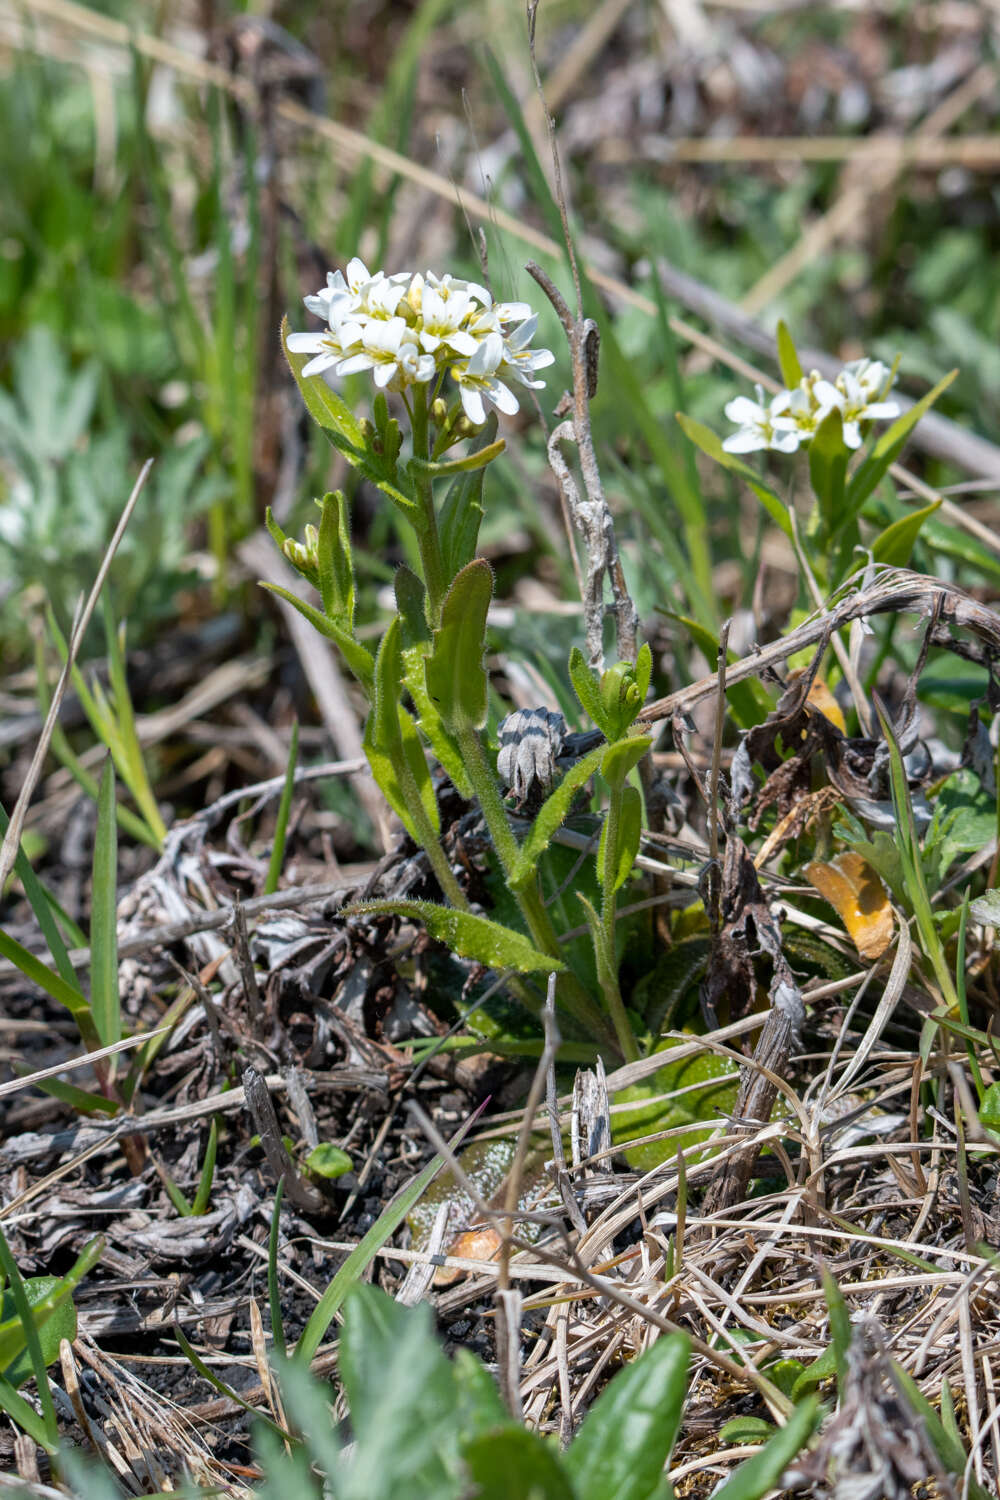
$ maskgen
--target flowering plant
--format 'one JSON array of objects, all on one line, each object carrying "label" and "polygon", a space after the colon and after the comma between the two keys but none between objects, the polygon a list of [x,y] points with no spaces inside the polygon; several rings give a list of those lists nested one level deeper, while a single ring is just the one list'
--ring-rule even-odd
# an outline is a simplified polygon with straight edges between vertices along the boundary
[{"label": "flowering plant", "polygon": [[[954,371],[905,412],[890,396],[897,368],[866,357],[845,364],[832,381],[815,370],[805,374],[787,327],[778,324],[778,351],[785,387],[768,398],[758,384],[755,400],[740,395],[726,404],[725,415],[737,428],[722,441],[709,429],[680,412],[677,418],[686,434],[706,455],[743,478],[799,553],[813,584],[835,588],[857,565],[858,550],[877,561],[905,565],[924,521],[939,507],[939,500],[894,521],[864,547],[858,521],[882,480],[898,458],[912,428],[956,375]],[[813,499],[801,537],[790,497],[783,497],[768,479],[745,462],[743,455],[764,451],[790,455],[805,450]],[[871,441],[873,423],[892,422],[885,432]]]},{"label": "flowering plant", "polygon": [[[347,500],[341,492],[322,498],[319,523],[306,526],[302,540],[286,536],[269,514],[267,523],[288,561],[319,594],[321,607],[271,584],[339,649],[369,701],[363,745],[376,782],[414,841],[422,848],[446,905],[430,900],[368,902],[357,910],[413,917],[462,956],[514,974],[510,988],[536,1013],[543,1003],[536,976],[556,976],[558,1002],[577,1029],[610,1054],[635,1058],[639,1049],[619,991],[615,925],[616,895],[632,870],[641,835],[641,797],[629,780],[652,741],[632,729],[649,687],[652,659],[647,645],[605,672],[599,653],[574,650],[568,673],[581,704],[596,724],[584,754],[563,757],[564,774],[557,769],[566,727],[560,716],[539,710],[512,716],[500,726],[500,764],[486,737],[489,686],[483,658],[494,577],[487,561],[476,554],[486,468],[502,451],[495,412],[515,414],[523,392],[544,386],[537,373],[555,362],[550,350],[532,347],[538,319],[526,302],[496,302],[484,286],[448,275],[373,272],[356,258],[305,303],[326,325],[316,332],[284,333],[285,351],[307,408],[345,458],[386,496],[415,535],[421,566],[398,568],[395,577],[396,608],[374,656],[354,630],[355,591]],[[608,808],[594,862],[600,909],[581,898],[595,952],[590,978],[573,972],[540,887],[540,870],[550,845],[584,786],[600,771],[607,788]],[[462,797],[478,804],[500,872],[520,914],[520,931],[474,911],[441,819],[425,749],[430,749]],[[357,419],[335,387],[343,376],[370,371],[375,388],[370,417]],[[503,792],[506,784],[521,798],[528,780],[534,782],[535,814],[520,840],[511,825]]]}]

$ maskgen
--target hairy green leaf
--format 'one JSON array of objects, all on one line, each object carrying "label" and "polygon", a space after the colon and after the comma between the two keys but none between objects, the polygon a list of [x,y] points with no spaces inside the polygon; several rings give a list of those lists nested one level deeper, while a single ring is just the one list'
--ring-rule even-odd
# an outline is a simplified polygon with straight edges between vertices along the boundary
[{"label": "hairy green leaf", "polygon": [[484,661],[487,614],[493,591],[493,571],[485,559],[476,559],[460,571],[453,581],[443,603],[440,627],[434,631],[433,651],[424,664],[427,690],[447,728],[455,734],[480,729],[486,722],[488,706],[488,684]]},{"label": "hairy green leaf", "polygon": [[526,937],[484,917],[422,900],[381,900],[356,903],[344,909],[344,915],[381,914],[408,917],[421,922],[432,937],[444,943],[460,956],[472,959],[491,968],[515,970],[520,973],[559,972],[566,968],[562,961],[538,950]]}]

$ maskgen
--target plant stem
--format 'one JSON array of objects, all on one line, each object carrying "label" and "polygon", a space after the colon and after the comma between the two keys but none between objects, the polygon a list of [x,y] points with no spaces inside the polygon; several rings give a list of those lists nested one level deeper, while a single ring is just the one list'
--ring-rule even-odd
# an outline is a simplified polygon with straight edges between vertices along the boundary
[{"label": "plant stem", "polygon": [[[457,740],[465,768],[483,814],[485,822],[509,889],[513,894],[536,947],[553,957],[561,957],[559,939],[541,897],[535,876],[528,885],[515,888],[510,881],[519,853],[517,842],[510,827],[500,793],[478,732],[470,728],[457,733]],[[577,977],[566,969],[557,976],[560,1003],[598,1040],[613,1042],[605,1018]]]},{"label": "plant stem", "polygon": [[617,975],[616,936],[616,889],[618,833],[624,794],[624,784],[611,783],[604,835],[603,867],[600,873],[602,888],[602,903],[601,918],[608,958],[609,967],[605,970],[602,964],[602,988],[618,1041],[626,1061],[636,1061],[639,1056],[639,1049],[625,1010]]},{"label": "plant stem", "polygon": [[461,910],[469,910],[469,903],[453,872],[421,799],[415,780],[404,755],[400,754],[393,760],[393,766],[419,841],[426,854],[443,893],[450,904]]},{"label": "plant stem", "polygon": [[[421,516],[415,527],[427,594],[428,623],[435,629],[440,623],[442,606],[448,583],[446,577],[434,504],[432,479],[411,469],[417,499],[421,508]],[[428,458],[429,448],[427,393],[423,386],[416,386],[414,392],[411,420],[414,456],[424,461]]]}]

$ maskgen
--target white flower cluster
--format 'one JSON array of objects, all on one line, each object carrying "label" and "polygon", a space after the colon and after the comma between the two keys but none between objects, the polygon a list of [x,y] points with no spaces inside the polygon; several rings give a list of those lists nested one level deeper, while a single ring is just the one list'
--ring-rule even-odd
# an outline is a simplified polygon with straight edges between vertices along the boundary
[{"label": "white flower cluster", "polygon": [[486,420],[484,398],[508,415],[518,412],[519,400],[511,386],[542,388],[545,382],[534,378],[535,372],[555,362],[550,350],[529,348],[538,319],[526,302],[497,303],[483,286],[447,275],[370,272],[359,258],[351,259],[345,272],[328,273],[327,286],[304,300],[307,308],[324,319],[328,327],[317,333],[292,333],[287,340],[290,351],[315,355],[303,368],[303,375],[345,375],[370,369],[377,387],[399,391],[416,384],[427,384],[449,372],[459,387],[463,409],[470,422],[478,426]]},{"label": "white flower cluster", "polygon": [[893,419],[900,414],[897,402],[879,399],[886,394],[891,372],[883,363],[864,358],[845,365],[834,382],[826,381],[816,370],[804,377],[796,389],[780,391],[767,402],[761,385],[756,386],[756,402],[741,396],[726,404],[725,413],[739,428],[722,443],[726,451],[739,454],[765,449],[791,454],[807,443],[822,422],[835,407],[842,415],[844,442],[849,449],[858,449],[862,443],[861,424],[868,421]]}]

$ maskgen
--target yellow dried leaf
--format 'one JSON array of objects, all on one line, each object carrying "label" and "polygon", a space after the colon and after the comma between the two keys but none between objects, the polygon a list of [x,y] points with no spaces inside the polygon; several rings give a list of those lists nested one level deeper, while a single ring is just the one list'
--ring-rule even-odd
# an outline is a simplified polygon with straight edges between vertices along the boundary
[{"label": "yellow dried leaf", "polygon": [[835,697],[824,679],[817,676],[814,680],[807,697],[807,702],[838,728],[842,733],[846,733],[846,722],[842,711]]},{"label": "yellow dried leaf", "polygon": [[814,862],[805,867],[805,876],[819,893],[838,913],[862,958],[877,959],[883,954],[892,940],[894,928],[892,910],[884,888],[877,874],[864,858],[854,851],[845,851],[828,863]]}]

